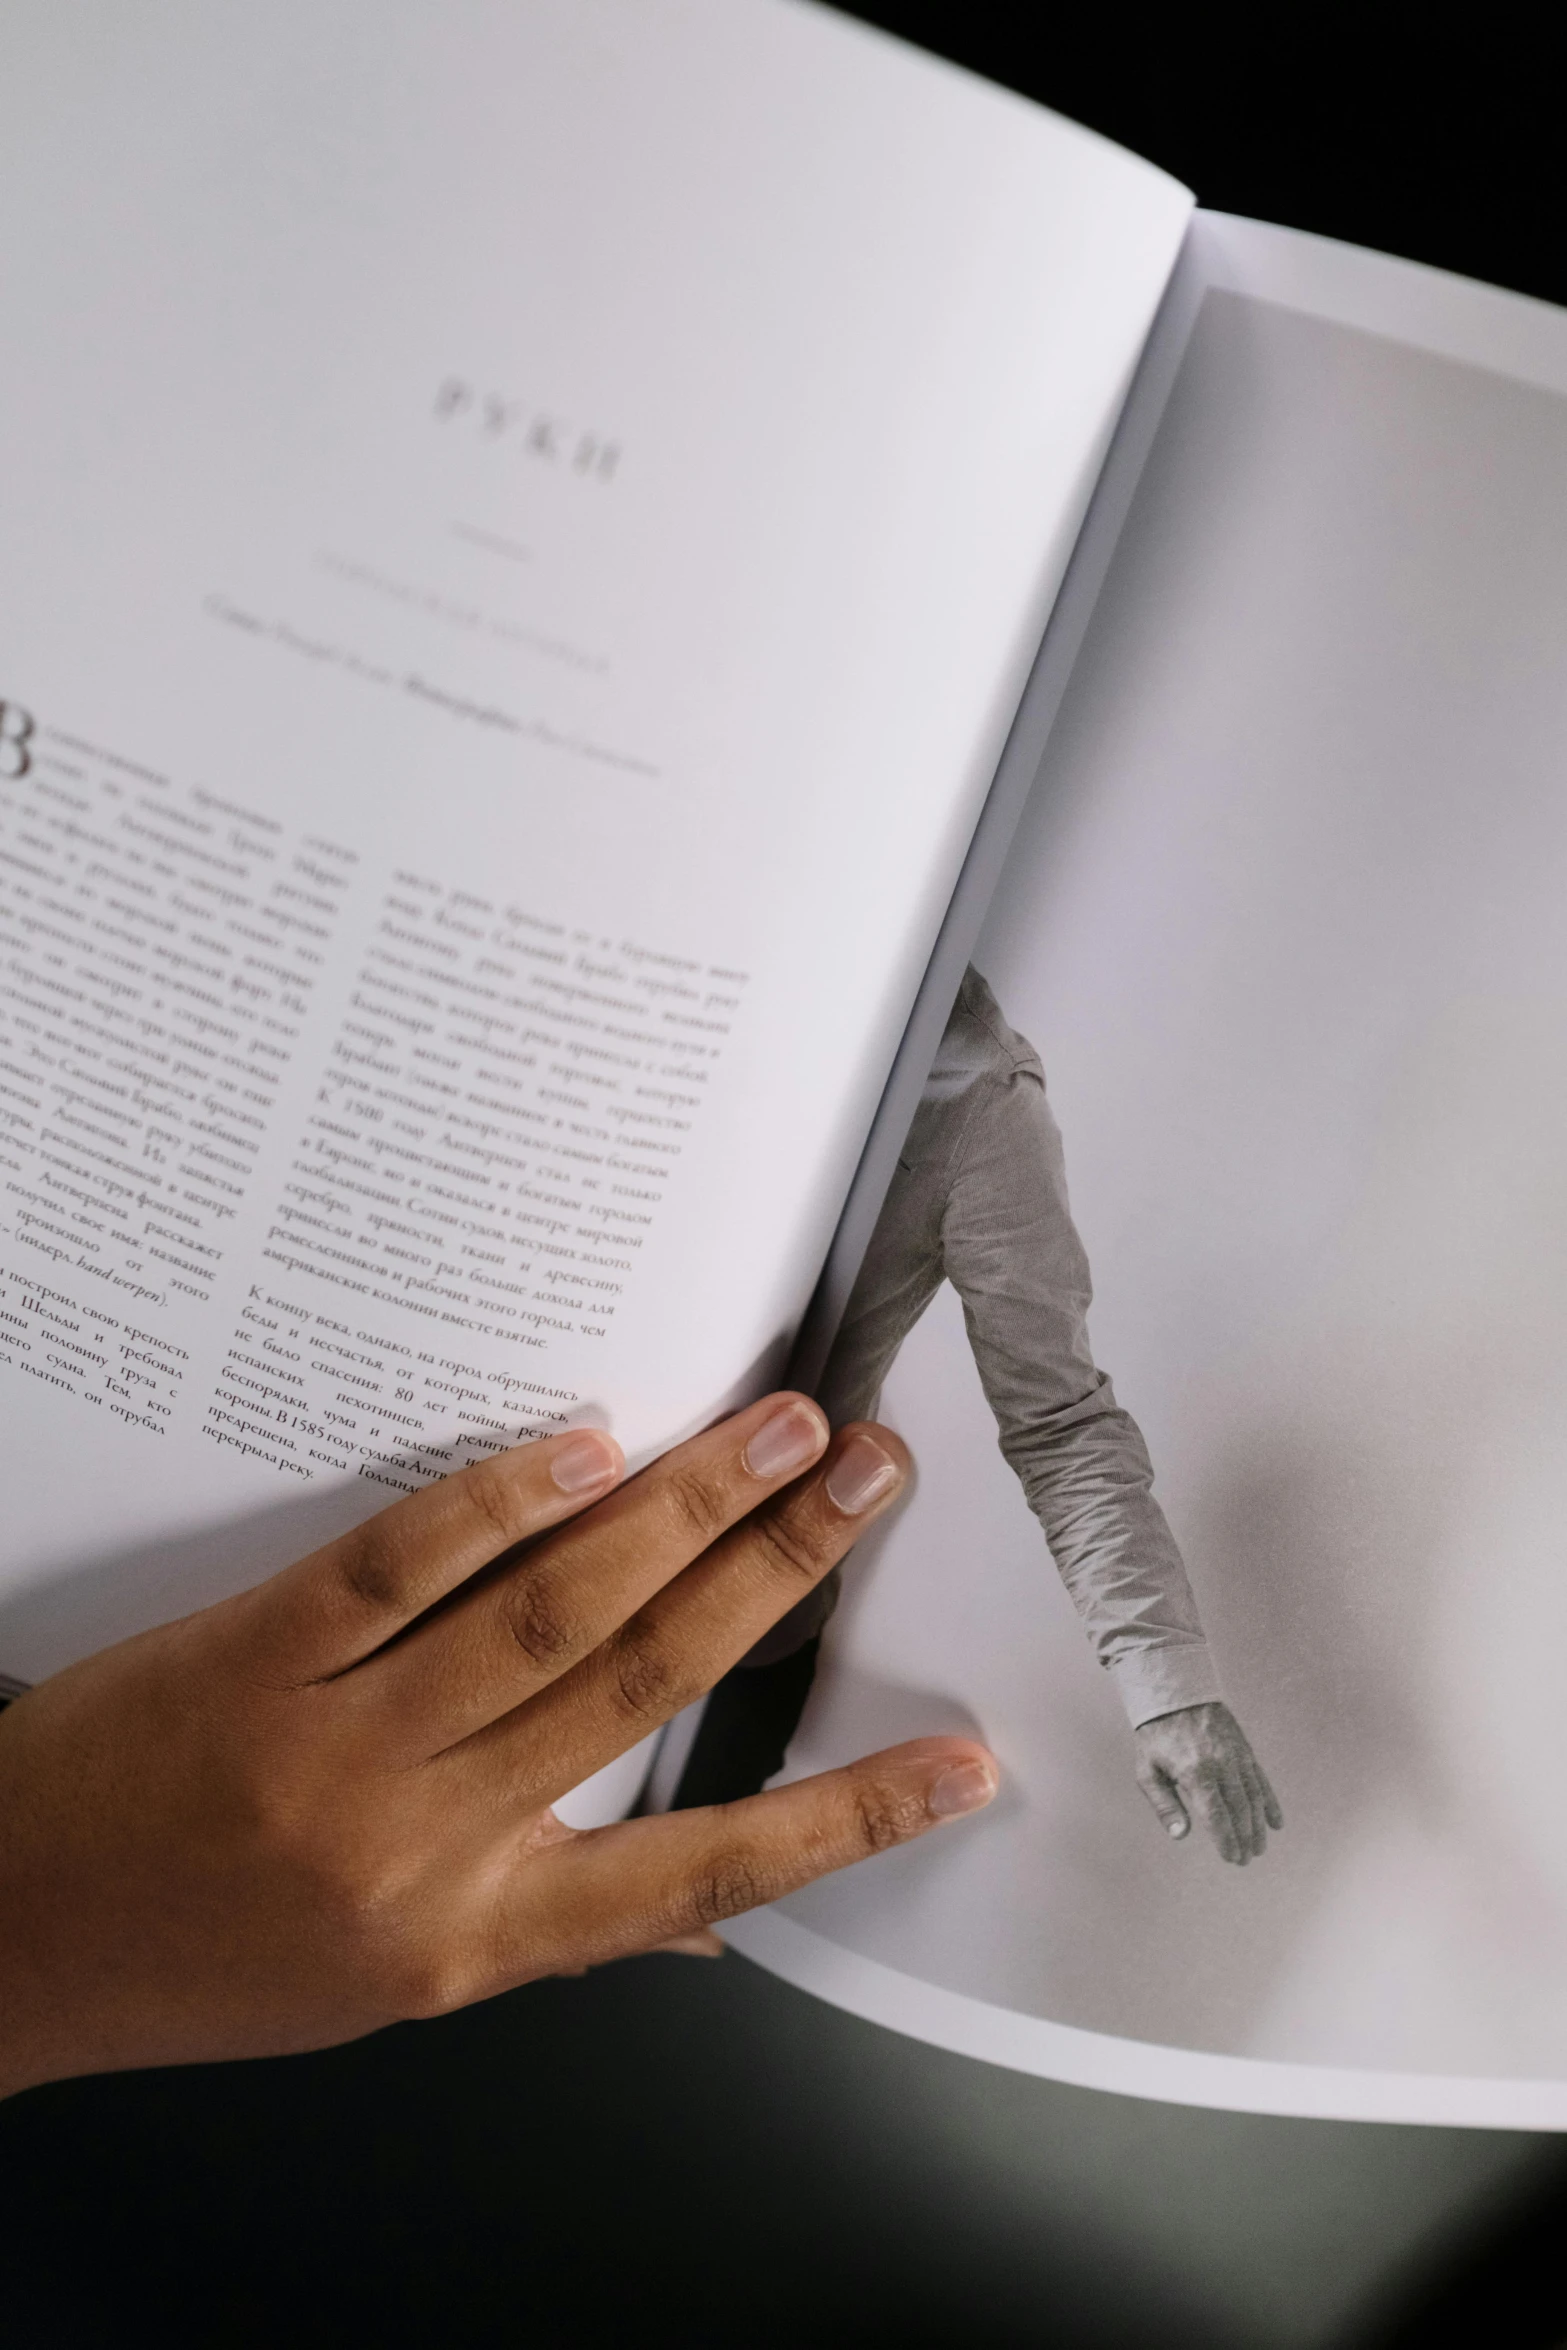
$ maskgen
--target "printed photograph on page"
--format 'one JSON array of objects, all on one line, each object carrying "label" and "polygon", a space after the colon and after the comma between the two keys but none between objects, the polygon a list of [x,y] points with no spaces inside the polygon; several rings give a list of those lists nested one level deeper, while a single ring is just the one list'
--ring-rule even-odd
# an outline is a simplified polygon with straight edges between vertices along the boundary
[{"label": "printed photograph on page", "polygon": [[836,1611],[802,1631],[819,1645],[783,1771],[794,1778],[923,1730],[978,1732],[1004,1761],[1005,1793],[964,1847],[912,1849],[790,1900],[785,1914],[832,1946],[1019,2016],[1172,2047],[1295,2064],[1548,2079],[1567,2070],[1567,1838],[1553,1766],[1567,1608],[1567,805],[1560,790],[1567,745],[1567,401],[1545,390],[1252,300],[1208,297],[1030,813],[958,1000],[840,1335],[825,1391],[837,1417],[880,1413],[914,1448],[916,1492],[847,1565]]}]

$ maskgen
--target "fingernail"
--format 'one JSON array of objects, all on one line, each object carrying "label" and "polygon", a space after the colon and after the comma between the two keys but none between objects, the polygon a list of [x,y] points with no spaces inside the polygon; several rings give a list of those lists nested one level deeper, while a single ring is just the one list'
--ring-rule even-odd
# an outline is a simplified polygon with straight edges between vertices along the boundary
[{"label": "fingernail", "polygon": [[981,1808],[993,1798],[997,1788],[997,1775],[992,1765],[975,1761],[955,1765],[941,1772],[933,1782],[927,1794],[927,1808],[934,1817],[943,1818],[961,1815]]},{"label": "fingernail", "polygon": [[618,1448],[601,1432],[588,1430],[572,1436],[553,1453],[550,1465],[552,1479],[563,1493],[576,1497],[611,1483],[619,1472]]},{"label": "fingernail", "polygon": [[895,1461],[869,1435],[857,1434],[850,1440],[831,1467],[824,1484],[827,1495],[837,1509],[848,1517],[862,1514],[900,1482],[901,1472]]},{"label": "fingernail", "polygon": [[1167,1833],[1173,1839],[1183,1838],[1188,1832],[1188,1823],[1183,1819],[1175,1819],[1167,1822]]},{"label": "fingernail", "polygon": [[766,1420],[747,1443],[741,1458],[749,1473],[761,1479],[772,1480],[804,1468],[818,1457],[825,1442],[820,1418],[801,1403],[792,1403]]}]

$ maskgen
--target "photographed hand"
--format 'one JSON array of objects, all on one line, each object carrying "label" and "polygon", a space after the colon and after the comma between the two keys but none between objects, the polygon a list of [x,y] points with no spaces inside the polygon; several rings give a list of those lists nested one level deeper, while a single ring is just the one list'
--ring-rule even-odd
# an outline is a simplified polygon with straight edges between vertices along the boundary
[{"label": "photographed hand", "polygon": [[973,1741],[934,1737],[747,1801],[574,1833],[549,1805],[698,1697],[837,1560],[903,1483],[907,1459],[895,1435],[859,1426],[830,1439],[821,1412],[801,1397],[772,1397],[685,1444],[627,1484],[614,1441],[586,1430],[523,1447],[429,1487],[248,1593],[104,1651],[45,1682],[0,1715],[0,2091],[83,2071],[306,2050],[454,2007],[525,1981],[672,1942],[989,1800],[997,1782],[993,1760]]},{"label": "photographed hand", "polygon": [[1185,1837],[1194,1814],[1203,1822],[1224,1860],[1243,1866],[1265,1850],[1268,1830],[1281,1831],[1283,1820],[1279,1805],[1240,1725],[1223,1702],[1208,1702],[1180,1709],[1142,1724],[1135,1732],[1137,1780],[1170,1837]]}]

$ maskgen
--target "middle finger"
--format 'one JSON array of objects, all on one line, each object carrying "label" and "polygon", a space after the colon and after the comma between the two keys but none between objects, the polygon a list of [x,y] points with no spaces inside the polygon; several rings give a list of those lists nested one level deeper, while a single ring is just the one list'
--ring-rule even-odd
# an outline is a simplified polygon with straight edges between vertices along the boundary
[{"label": "middle finger", "polygon": [[1188,1777],[1182,1776],[1181,1791],[1188,1804],[1202,1819],[1222,1859],[1231,1863],[1242,1863],[1244,1850],[1226,1795],[1223,1774],[1217,1768],[1200,1766]]}]

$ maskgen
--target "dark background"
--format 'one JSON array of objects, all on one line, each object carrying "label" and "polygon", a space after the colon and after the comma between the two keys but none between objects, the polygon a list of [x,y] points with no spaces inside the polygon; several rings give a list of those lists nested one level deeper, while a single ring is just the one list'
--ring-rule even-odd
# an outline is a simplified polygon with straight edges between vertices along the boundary
[{"label": "dark background", "polygon": [[[480,2009],[314,2058],[60,2084],[0,2107],[0,2321],[19,2345],[203,2344],[680,2345],[1156,2345],[1162,2350],[1375,2350],[1447,2340],[1530,2347],[1567,2339],[1567,2293],[1555,2244],[1567,2238],[1567,2159],[1552,2140],[1198,2113],[1060,2088],[934,2052],[832,2011],[730,1956],[716,1965],[660,1957],[529,1989]],[[1558,301],[1567,300],[1557,26],[1550,11],[1509,6],[1440,21],[1428,7],[1110,13],[931,0],[854,10],[1129,144],[1185,180],[1207,204],[1389,250]]]}]

